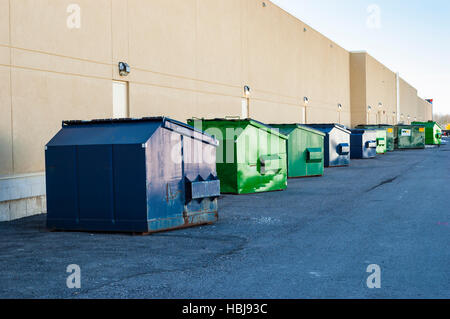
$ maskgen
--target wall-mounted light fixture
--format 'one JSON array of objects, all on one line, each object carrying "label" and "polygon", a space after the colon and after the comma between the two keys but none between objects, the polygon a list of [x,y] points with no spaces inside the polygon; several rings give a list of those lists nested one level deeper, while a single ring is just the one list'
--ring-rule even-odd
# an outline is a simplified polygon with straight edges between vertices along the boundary
[{"label": "wall-mounted light fixture", "polygon": [[123,62],[119,62],[118,66],[119,68],[119,75],[121,76],[125,76],[129,75],[130,71],[130,67],[127,63]]},{"label": "wall-mounted light fixture", "polygon": [[244,94],[247,98],[249,96],[251,91],[250,87],[246,85],[245,87],[244,85]]},{"label": "wall-mounted light fixture", "polygon": [[304,104],[305,106],[309,104],[309,98],[308,97],[304,97],[303,102],[304,100]]},{"label": "wall-mounted light fixture", "polygon": [[342,104],[338,104],[338,109],[341,110],[342,110],[343,107]]},{"label": "wall-mounted light fixture", "polygon": [[379,102],[378,106],[380,109],[383,105],[381,102]]},{"label": "wall-mounted light fixture", "polygon": [[368,109],[369,113],[372,109],[372,108],[369,104]]},{"label": "wall-mounted light fixture", "polygon": [[265,7],[268,5],[264,2],[262,2],[262,6]]}]

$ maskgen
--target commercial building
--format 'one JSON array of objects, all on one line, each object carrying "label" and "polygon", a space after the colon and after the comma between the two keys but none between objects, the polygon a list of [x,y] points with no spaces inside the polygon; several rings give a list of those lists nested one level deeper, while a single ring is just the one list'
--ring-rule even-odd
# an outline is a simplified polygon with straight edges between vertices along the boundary
[{"label": "commercial building", "polygon": [[351,120],[352,126],[363,124],[386,124],[393,125],[399,123],[409,124],[414,121],[426,121],[432,119],[432,105],[417,95],[418,90],[408,83],[396,73],[393,72],[366,52],[351,52],[350,57],[351,101]]},{"label": "commercial building", "polygon": [[[45,211],[44,146],[60,128],[62,120],[153,116],[164,115],[183,121],[192,117],[223,117],[228,116],[251,117],[262,122],[279,123],[303,123],[336,122],[346,125],[364,124],[364,106],[373,104],[380,121],[396,122],[391,113],[396,110],[395,79],[390,71],[367,55],[365,68],[366,88],[354,81],[352,87],[360,93],[350,94],[350,62],[359,59],[329,39],[269,1],[251,0],[95,0],[0,0],[0,221],[15,219]],[[402,113],[412,115],[417,108],[417,91],[400,86]],[[127,63],[130,72],[119,72],[119,62]],[[368,121],[373,122],[376,115],[370,114]]]},{"label": "commercial building", "polygon": [[355,126],[361,124],[397,124],[397,75],[367,53],[365,52],[352,52],[350,57],[351,91],[352,125]]}]

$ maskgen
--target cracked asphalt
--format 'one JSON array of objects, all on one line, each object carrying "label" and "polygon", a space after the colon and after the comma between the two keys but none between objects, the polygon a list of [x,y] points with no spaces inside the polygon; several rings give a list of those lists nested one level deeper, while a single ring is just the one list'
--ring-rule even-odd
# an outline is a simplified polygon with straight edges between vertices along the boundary
[{"label": "cracked asphalt", "polygon": [[[441,147],[390,153],[371,160],[353,160],[349,168],[327,168],[323,178],[289,180],[288,191],[242,196],[224,196],[220,200],[220,221],[214,225],[187,229],[147,236],[135,236],[120,234],[49,232],[45,229],[45,215],[0,224],[0,298],[358,298],[450,298],[450,144]],[[66,285],[66,266],[77,263],[81,269],[81,289],[68,289]],[[367,289],[366,281],[370,274],[365,271],[370,263],[381,266],[381,289]]]}]

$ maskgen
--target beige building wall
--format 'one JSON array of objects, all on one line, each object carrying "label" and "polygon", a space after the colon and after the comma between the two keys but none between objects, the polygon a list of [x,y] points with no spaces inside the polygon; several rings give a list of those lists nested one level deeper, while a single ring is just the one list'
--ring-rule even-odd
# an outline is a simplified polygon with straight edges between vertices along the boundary
[{"label": "beige building wall", "polygon": [[426,102],[426,120],[429,121],[433,121],[434,119],[433,106],[434,105],[428,102]]},{"label": "beige building wall", "polygon": [[10,42],[9,21],[9,1],[1,0],[0,3],[0,175],[11,174],[13,170],[12,153],[12,133],[11,94],[11,78],[10,55],[10,51],[9,46]]},{"label": "beige building wall", "polygon": [[433,119],[433,109],[432,104],[425,100],[419,97],[418,98],[418,103],[417,101],[418,109],[418,121],[432,121]]},{"label": "beige building wall", "polygon": [[[274,5],[267,3],[267,7],[263,7],[260,1],[248,1],[246,10],[248,17],[245,21],[247,34],[245,34],[248,51],[244,57],[247,62],[244,71],[244,76],[252,90],[250,105],[250,116],[265,122],[306,122],[310,123],[331,122],[339,122],[346,125],[350,125],[350,96],[349,53],[316,31]],[[305,96],[309,102],[305,105],[304,100]],[[337,108],[340,103],[343,109]]]},{"label": "beige building wall", "polygon": [[361,124],[397,124],[397,95],[396,74],[365,52],[351,52],[350,57],[351,93],[352,127]]},{"label": "beige building wall", "polygon": [[[297,122],[338,122],[350,126],[350,58],[349,53],[324,36],[268,1],[250,0],[76,0],[0,0],[0,140],[0,220],[8,220],[45,210],[44,159],[44,146],[60,128],[63,119],[113,118],[113,81],[123,81],[128,95],[126,113],[131,117],[164,115],[183,121],[192,117],[210,117],[243,116],[243,106],[248,105],[249,116],[266,123]],[[128,62],[132,72],[126,77],[118,75],[118,61]],[[243,89],[247,84],[251,89],[251,94],[246,97]],[[310,102],[305,106],[304,97]]]},{"label": "beige building wall", "polygon": [[360,124],[364,124],[368,123],[368,116],[367,93],[366,58],[366,53],[351,53],[350,58],[351,100],[351,125],[356,126]]},{"label": "beige building wall", "polygon": [[407,124],[409,124],[415,120],[419,116],[418,111],[418,105],[417,101],[418,97],[417,94],[417,90],[411,85],[404,80],[405,79],[400,78],[399,93],[400,91],[400,122]]}]

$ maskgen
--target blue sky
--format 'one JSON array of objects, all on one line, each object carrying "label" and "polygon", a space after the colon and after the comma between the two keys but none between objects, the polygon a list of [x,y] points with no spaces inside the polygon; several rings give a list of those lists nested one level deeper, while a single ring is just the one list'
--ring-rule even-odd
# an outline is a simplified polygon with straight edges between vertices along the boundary
[{"label": "blue sky", "polygon": [[417,89],[420,97],[434,99],[434,113],[450,113],[450,0],[381,0],[377,1],[355,0],[273,0],[271,1],[281,7],[348,50],[353,51],[366,51],[395,72],[400,72],[400,76]]}]

